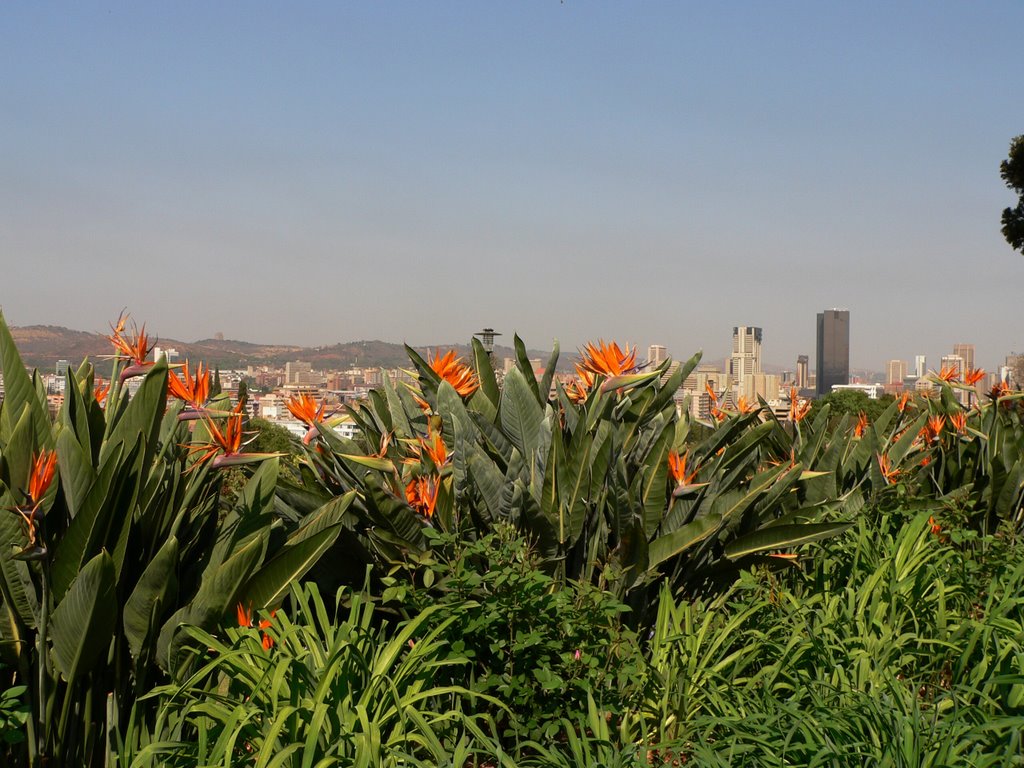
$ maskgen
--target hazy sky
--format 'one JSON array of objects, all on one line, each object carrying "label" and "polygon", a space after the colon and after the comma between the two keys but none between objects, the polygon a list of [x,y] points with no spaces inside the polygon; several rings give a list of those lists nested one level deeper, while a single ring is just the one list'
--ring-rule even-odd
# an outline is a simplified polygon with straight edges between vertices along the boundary
[{"label": "hazy sky", "polygon": [[664,343],[675,356],[726,354],[734,325],[762,326],[766,361],[791,367],[798,353],[814,354],[815,312],[833,306],[851,310],[852,365],[881,369],[886,359],[928,353],[930,366],[957,341],[975,342],[978,363],[990,368],[1024,343],[1020,313],[1024,260],[1000,236],[1000,211],[1015,201],[997,175],[1012,136],[1024,133],[1020,56],[1024,2],[587,2],[417,2],[288,3],[4,3],[0,8],[0,305],[11,325],[52,324],[99,332],[124,307],[162,336],[193,340],[215,334],[253,341],[319,344],[374,338],[418,344],[461,341],[486,324],[543,349],[557,336],[566,350],[598,336],[641,345]]}]

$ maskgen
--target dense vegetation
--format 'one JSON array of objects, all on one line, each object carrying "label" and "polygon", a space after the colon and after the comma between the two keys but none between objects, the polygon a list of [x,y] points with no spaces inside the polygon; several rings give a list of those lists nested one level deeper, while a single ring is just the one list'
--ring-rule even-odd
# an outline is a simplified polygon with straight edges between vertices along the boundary
[{"label": "dense vegetation", "polygon": [[[1022,395],[1002,387],[978,396],[979,371],[938,373],[935,398],[900,398],[871,413],[842,413],[795,399],[784,422],[761,403],[714,408],[712,422],[703,426],[678,413],[673,396],[699,357],[677,368],[638,366],[634,353],[612,344],[587,345],[570,385],[553,382],[557,348],[539,381],[518,338],[516,366],[498,383],[485,350],[476,343],[471,366],[449,355],[425,359],[408,349],[418,385],[384,385],[344,415],[301,396],[289,405],[310,431],[285,447],[266,433],[255,453],[240,409],[211,390],[208,373],[148,362],[146,334],[114,324],[114,381],[100,386],[89,363],[68,373],[63,410],[51,421],[37,376],[28,374],[0,317],[0,356],[7,390],[0,416],[0,752],[10,765],[494,766],[731,765],[1020,765],[1024,730],[1024,439]],[[358,440],[340,439],[329,425],[342,415],[360,425]],[[125,384],[135,376],[143,383],[130,399]]]}]

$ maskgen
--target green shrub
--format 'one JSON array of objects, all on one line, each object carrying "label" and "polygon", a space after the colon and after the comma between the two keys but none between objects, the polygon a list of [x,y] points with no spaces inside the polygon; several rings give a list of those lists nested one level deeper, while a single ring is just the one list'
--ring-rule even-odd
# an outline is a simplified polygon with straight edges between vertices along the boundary
[{"label": "green shrub", "polygon": [[489,707],[488,713],[498,723],[507,746],[524,737],[544,742],[564,737],[564,718],[574,720],[586,712],[592,698],[607,716],[617,716],[641,701],[648,676],[636,634],[623,626],[622,615],[627,609],[609,593],[576,581],[563,585],[541,569],[538,554],[511,526],[499,526],[495,533],[468,544],[451,535],[433,534],[433,550],[439,559],[427,564],[417,587],[406,587],[407,581],[394,580],[384,599],[396,599],[414,613],[433,605],[441,609],[436,616],[451,620],[445,632],[454,652],[468,658],[468,669],[450,668],[475,691],[488,694],[508,707]]}]

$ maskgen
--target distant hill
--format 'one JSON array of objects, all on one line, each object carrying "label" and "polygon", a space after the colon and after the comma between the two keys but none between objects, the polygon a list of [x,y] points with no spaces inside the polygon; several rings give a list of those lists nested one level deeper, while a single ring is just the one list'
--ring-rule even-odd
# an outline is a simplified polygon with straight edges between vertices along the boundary
[{"label": "distant hill", "polygon": [[[403,344],[376,340],[341,342],[330,346],[308,347],[293,345],[268,345],[236,340],[203,339],[192,343],[169,338],[159,338],[156,343],[161,347],[177,349],[180,360],[205,361],[208,365],[228,369],[262,366],[279,367],[290,361],[300,360],[310,363],[315,370],[342,370],[352,367],[411,367]],[[111,345],[105,335],[74,330],[62,327],[37,325],[11,328],[11,333],[25,363],[42,371],[52,371],[58,359],[68,359],[75,367],[87,356],[102,370],[101,359],[111,354]],[[429,350],[454,348],[466,360],[471,354],[470,344],[450,345],[430,345]],[[507,356],[515,356],[511,347],[495,346],[495,356],[500,360]],[[529,357],[547,360],[549,352],[528,350]],[[565,354],[560,359],[559,369],[569,368]],[[421,347],[416,349],[426,357],[428,347]]]}]

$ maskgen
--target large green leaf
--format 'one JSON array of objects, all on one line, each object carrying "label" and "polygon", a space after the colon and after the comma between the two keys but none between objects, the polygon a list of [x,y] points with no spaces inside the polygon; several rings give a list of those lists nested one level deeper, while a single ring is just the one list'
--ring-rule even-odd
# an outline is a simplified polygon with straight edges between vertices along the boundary
[{"label": "large green leaf", "polygon": [[246,604],[259,609],[277,607],[288,593],[291,584],[304,576],[336,540],[341,529],[341,524],[337,523],[285,547],[279,554],[259,568],[249,581],[244,591],[244,600]]},{"label": "large green leaf", "polygon": [[736,539],[725,546],[724,552],[727,557],[734,560],[749,554],[771,549],[789,548],[841,534],[851,527],[853,523],[813,523],[805,524],[777,525],[758,530]]},{"label": "large green leaf", "polygon": [[96,473],[93,467],[91,453],[88,446],[83,446],[70,429],[62,429],[58,436],[56,447],[61,480],[69,513],[73,519],[82,507],[89,489],[95,481]]},{"label": "large green leaf", "polygon": [[132,657],[137,659],[148,644],[164,607],[172,600],[177,590],[177,574],[179,547],[177,538],[170,536],[146,567],[125,604],[123,615],[123,626]]},{"label": "large green leaf", "polygon": [[539,385],[539,391],[543,403],[547,403],[551,396],[552,384],[556,372],[557,364],[560,352],[560,346],[558,340],[554,338],[553,343],[552,350]]},{"label": "large green leaf", "polygon": [[93,554],[89,551],[90,543],[98,538],[93,532],[97,527],[105,528],[107,520],[113,509],[110,496],[114,478],[121,466],[121,447],[108,454],[74,518],[56,548],[52,568],[52,585],[55,598],[59,600],[71,584],[87,557]]},{"label": "large green leaf", "polygon": [[28,564],[21,560],[16,560],[9,555],[13,547],[23,548],[27,542],[20,516],[6,511],[3,507],[13,506],[13,500],[7,492],[0,494],[0,577],[4,582],[2,595],[11,601],[14,610],[23,624],[30,629],[35,628],[39,611],[39,601],[35,586],[32,580]]},{"label": "large green leaf", "polygon": [[514,333],[513,342],[516,355],[517,366],[523,375],[523,379],[526,383],[536,399],[539,405],[543,406],[547,401],[546,392],[543,398],[542,397],[537,384],[536,375],[532,364],[528,356],[525,345],[521,338]]},{"label": "large green leaf", "polygon": [[165,355],[147,373],[142,383],[113,427],[101,453],[104,458],[119,445],[133,445],[142,436],[144,440],[144,466],[149,466],[159,440],[161,423],[166,405],[167,379],[168,370]]},{"label": "large green leaf", "polygon": [[500,392],[492,365],[492,359],[483,346],[479,339],[473,337],[472,346],[476,371],[480,386],[479,391],[490,403],[492,407],[496,412],[500,398]]},{"label": "large green leaf", "polygon": [[674,425],[663,425],[655,443],[643,458],[641,502],[643,508],[645,536],[649,537],[657,530],[666,514],[668,505],[668,457],[674,435]]},{"label": "large green leaf", "polygon": [[51,618],[50,631],[56,664],[65,680],[71,683],[81,674],[89,669],[109,646],[115,628],[118,606],[115,591],[115,573],[113,559],[105,552],[101,552],[87,563],[56,607]]},{"label": "large green leaf", "polygon": [[409,419],[402,402],[389,375],[385,374],[381,378],[381,385],[384,391],[387,405],[393,430],[401,437],[410,437],[413,433]]},{"label": "large green leaf", "polygon": [[3,373],[5,394],[1,407],[19,414],[24,407],[29,407],[37,447],[49,446],[51,439],[51,431],[45,396],[40,400],[32,379],[28,373],[13,340],[1,310],[0,313],[0,369]]},{"label": "large green leaf", "polygon": [[349,491],[341,496],[331,499],[314,511],[304,517],[299,527],[289,538],[290,543],[295,544],[315,535],[332,526],[340,524],[345,528],[351,528],[355,517],[348,511],[356,497],[356,491]]},{"label": "large green leaf", "polygon": [[514,367],[505,377],[499,412],[502,430],[527,461],[528,464],[534,461],[534,456],[541,444],[541,427],[544,417],[544,412],[537,400],[536,396],[521,372]]},{"label": "large green leaf", "polygon": [[157,661],[163,668],[172,671],[177,661],[177,651],[184,639],[179,633],[180,624],[187,623],[206,629],[213,629],[238,602],[241,589],[262,557],[266,546],[267,531],[262,535],[254,538],[219,566],[209,566],[203,576],[201,585],[196,595],[188,604],[177,611],[166,621],[161,629],[157,645]]},{"label": "large green leaf", "polygon": [[671,532],[658,537],[651,542],[648,551],[648,567],[652,569],[672,557],[702,542],[717,531],[723,522],[721,515],[712,514],[693,521]]},{"label": "large green leaf", "polygon": [[33,422],[29,406],[23,406],[0,456],[6,466],[10,489],[18,503],[26,501],[30,475],[33,469],[35,449],[35,438]]},{"label": "large green leaf", "polygon": [[468,459],[468,469],[471,480],[477,489],[487,509],[490,519],[497,519],[502,512],[501,499],[501,494],[504,477],[491,458],[478,446],[471,443],[466,443],[470,452]]}]

